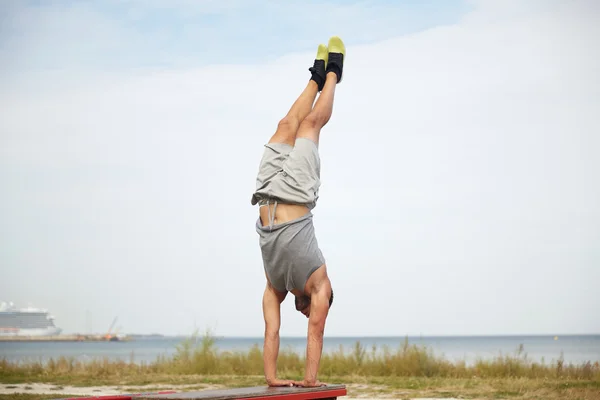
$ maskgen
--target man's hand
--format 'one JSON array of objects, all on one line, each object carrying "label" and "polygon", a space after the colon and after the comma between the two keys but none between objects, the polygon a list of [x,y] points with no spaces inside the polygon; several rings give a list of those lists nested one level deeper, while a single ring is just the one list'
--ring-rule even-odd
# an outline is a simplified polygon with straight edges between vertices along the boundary
[{"label": "man's hand", "polygon": [[294,386],[295,381],[291,380],[288,380],[280,379],[274,378],[276,379],[268,380],[267,383],[269,387]]},{"label": "man's hand", "polygon": [[318,381],[318,380],[314,382],[310,382],[306,380],[302,380],[304,381],[294,381],[294,386],[305,387],[315,387],[328,386],[324,383],[322,383]]}]

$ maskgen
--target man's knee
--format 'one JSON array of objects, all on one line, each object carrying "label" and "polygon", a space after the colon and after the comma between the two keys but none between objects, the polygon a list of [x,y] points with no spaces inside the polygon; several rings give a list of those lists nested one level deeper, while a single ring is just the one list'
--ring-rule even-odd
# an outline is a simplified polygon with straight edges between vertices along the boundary
[{"label": "man's knee", "polygon": [[270,142],[280,142],[288,144],[293,146],[294,145],[299,124],[297,119],[290,117],[286,117],[279,121],[275,134],[271,138]]},{"label": "man's knee", "polygon": [[299,122],[297,118],[287,116],[279,121],[277,128],[277,133],[288,135],[295,135],[298,128]]},{"label": "man's knee", "polygon": [[330,115],[313,111],[313,112],[309,113],[306,118],[302,121],[302,125],[304,129],[311,130],[319,130],[326,125],[330,118]]}]

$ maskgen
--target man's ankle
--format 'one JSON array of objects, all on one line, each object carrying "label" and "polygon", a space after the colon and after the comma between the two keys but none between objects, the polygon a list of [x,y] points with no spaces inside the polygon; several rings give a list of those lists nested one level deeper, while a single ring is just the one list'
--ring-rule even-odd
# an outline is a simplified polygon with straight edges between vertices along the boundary
[{"label": "man's ankle", "polygon": [[343,55],[338,53],[330,53],[329,58],[330,60],[326,68],[326,73],[328,77],[330,72],[336,73],[335,74],[338,82],[341,81],[342,74],[343,70]]},{"label": "man's ankle", "polygon": [[326,72],[326,79],[335,79],[337,83],[340,80],[341,76],[341,72],[340,68],[336,65],[331,65]]},{"label": "man's ankle", "polygon": [[315,60],[313,66],[309,70],[311,73],[311,79],[317,83],[318,89],[320,91],[322,90],[326,79],[326,68],[325,64],[323,60]]}]

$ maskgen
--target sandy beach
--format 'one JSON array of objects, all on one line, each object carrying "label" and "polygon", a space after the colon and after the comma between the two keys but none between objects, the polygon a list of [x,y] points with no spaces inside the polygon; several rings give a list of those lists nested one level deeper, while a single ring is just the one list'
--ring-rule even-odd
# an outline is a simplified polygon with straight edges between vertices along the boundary
[{"label": "sandy beach", "polygon": [[[32,383],[30,384],[0,384],[0,395],[6,395],[24,393],[32,395],[56,395],[57,399],[65,395],[88,396],[117,395],[131,393],[144,393],[161,391],[166,390],[173,390],[178,392],[216,389],[224,388],[220,385],[163,385],[157,384],[141,386],[118,386],[120,385],[82,387],[40,383]],[[357,390],[361,392],[367,391],[370,389],[376,390],[376,387],[368,387],[367,385],[347,384],[349,395],[342,398],[349,400],[357,399],[364,400],[387,399],[414,399],[401,395],[383,394],[375,396],[369,393],[354,395],[350,393]],[[428,398],[418,397],[419,400],[442,400],[442,398]],[[443,400],[458,400],[451,398],[443,398]]]}]

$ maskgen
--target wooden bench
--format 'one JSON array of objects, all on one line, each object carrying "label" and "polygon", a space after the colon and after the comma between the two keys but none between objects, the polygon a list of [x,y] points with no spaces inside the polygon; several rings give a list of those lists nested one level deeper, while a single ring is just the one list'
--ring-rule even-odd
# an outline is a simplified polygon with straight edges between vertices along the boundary
[{"label": "wooden bench", "polygon": [[341,396],[345,396],[347,392],[345,385],[329,385],[321,387],[306,388],[300,387],[271,387],[263,386],[216,390],[211,390],[153,395],[144,395],[134,398],[140,400],[245,400],[313,400],[336,399]]}]

